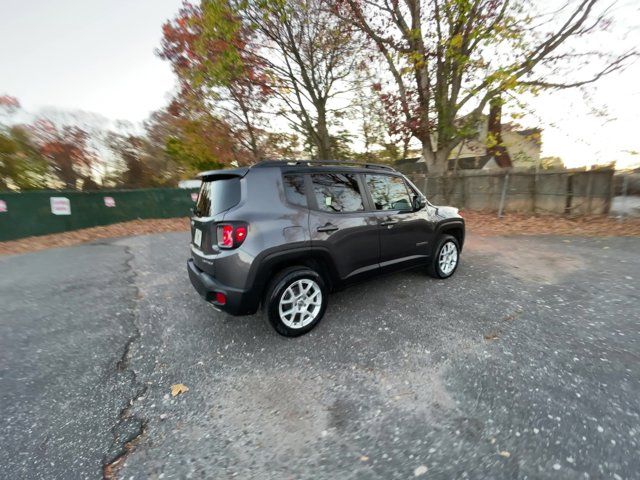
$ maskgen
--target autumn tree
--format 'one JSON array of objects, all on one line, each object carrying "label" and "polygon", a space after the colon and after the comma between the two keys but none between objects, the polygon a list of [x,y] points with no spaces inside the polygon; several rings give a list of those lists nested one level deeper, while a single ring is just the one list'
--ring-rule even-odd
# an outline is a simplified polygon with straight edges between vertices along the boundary
[{"label": "autumn tree", "polygon": [[3,94],[0,98],[0,189],[32,189],[43,188],[47,185],[48,175],[47,163],[40,153],[28,131],[23,127],[14,123],[11,117],[21,109],[19,101],[14,97]]},{"label": "autumn tree", "polygon": [[161,144],[165,154],[178,168],[182,177],[192,176],[201,171],[248,164],[253,160],[252,152],[237,141],[232,128],[228,123],[214,115],[207,109],[198,108],[193,105],[186,105],[174,100],[167,109],[155,113],[150,120],[145,124],[148,136],[153,144]]},{"label": "autumn tree", "polygon": [[4,125],[8,124],[10,117],[17,111],[21,108],[19,100],[15,97],[8,95],[0,95],[0,124]]},{"label": "autumn tree", "polygon": [[263,145],[263,154],[266,159],[296,159],[300,158],[304,155],[303,150],[303,146],[299,136],[294,133],[278,132],[266,132]]},{"label": "autumn tree", "polygon": [[[191,109],[203,111],[207,110],[226,123],[232,137],[253,155],[254,159],[260,158],[262,149],[262,138],[264,119],[263,112],[270,93],[264,63],[255,53],[257,49],[251,28],[243,22],[227,0],[205,0],[199,6],[185,2],[175,18],[164,25],[162,43],[158,55],[169,61],[180,82],[180,101]],[[201,119],[191,121],[203,123],[212,119]],[[191,130],[196,131],[199,127],[193,123]]]},{"label": "autumn tree", "polygon": [[45,118],[39,118],[28,128],[38,143],[40,152],[48,162],[51,170],[59,179],[67,189],[73,189],[80,188],[79,180],[91,179],[92,170],[96,157],[89,144],[89,133],[77,125],[58,125]]},{"label": "autumn tree", "polygon": [[217,116],[221,116],[231,126],[235,138],[251,151],[255,159],[262,157],[268,141],[268,123],[277,116],[284,118],[292,129],[312,147],[314,156],[327,159],[334,158],[331,129],[340,123],[340,111],[346,107],[336,100],[350,90],[348,80],[357,65],[357,32],[350,24],[330,13],[330,0],[281,0],[275,1],[253,0],[203,0],[197,6],[186,3],[175,18],[164,26],[160,56],[170,61],[180,81],[181,93],[188,104],[202,105]]},{"label": "autumn tree", "polygon": [[330,13],[332,3],[328,0],[279,0],[275,1],[253,0],[231,0],[248,24],[253,26],[263,49],[260,53],[270,72],[275,94],[280,103],[278,114],[287,119],[292,127],[309,141],[314,147],[316,157],[323,159],[337,158],[336,141],[332,141],[331,127],[338,123],[340,112],[345,109],[344,98],[352,89],[350,81],[358,65],[359,35],[350,23]]},{"label": "autumn tree", "polygon": [[105,143],[115,157],[115,165],[111,165],[105,176],[105,181],[118,187],[131,188],[144,188],[158,186],[157,173],[153,168],[150,142],[146,137],[135,132],[131,125],[124,122],[119,122],[116,130],[108,132],[105,139]]},{"label": "autumn tree", "polygon": [[422,145],[422,156],[431,172],[443,172],[453,149],[463,140],[476,134],[481,116],[488,104],[506,93],[520,94],[550,88],[567,88],[585,85],[621,68],[636,54],[635,50],[612,54],[594,48],[585,39],[605,28],[609,21],[606,10],[598,0],[569,0],[550,12],[536,12],[532,3],[524,0],[378,0],[372,1],[336,0],[333,11],[338,17],[349,21],[367,36],[386,63],[386,75],[381,75],[381,91],[388,93],[388,107],[401,112],[403,124]]},{"label": "autumn tree", "polygon": [[49,179],[47,162],[40,153],[39,149],[27,129],[21,126],[13,126],[0,129],[0,189],[16,188],[22,190],[46,188]]}]

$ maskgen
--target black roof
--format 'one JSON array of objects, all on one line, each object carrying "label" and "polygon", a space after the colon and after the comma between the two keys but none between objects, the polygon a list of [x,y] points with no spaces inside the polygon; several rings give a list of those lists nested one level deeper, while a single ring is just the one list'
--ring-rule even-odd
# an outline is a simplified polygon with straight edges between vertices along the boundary
[{"label": "black roof", "polygon": [[[486,154],[488,155],[483,155],[463,157],[459,157],[457,160],[457,170],[463,170],[482,169],[489,162],[493,155]],[[456,159],[448,159],[448,169],[453,170],[456,168]]]},{"label": "black roof", "polygon": [[252,166],[252,168],[274,167],[326,167],[353,167],[367,169],[377,169],[397,172],[393,167],[389,165],[370,163],[342,160],[264,160]]},{"label": "black roof", "polygon": [[297,168],[295,167],[310,168],[321,168],[325,167],[330,168],[340,167],[345,169],[354,170],[358,169],[362,170],[366,169],[381,170],[398,173],[396,169],[388,165],[347,161],[339,161],[333,160],[329,161],[313,160],[263,160],[249,167],[240,167],[232,169],[211,170],[200,173],[196,176],[202,180],[229,178],[236,177],[244,177],[250,169],[259,168],[278,167]]}]

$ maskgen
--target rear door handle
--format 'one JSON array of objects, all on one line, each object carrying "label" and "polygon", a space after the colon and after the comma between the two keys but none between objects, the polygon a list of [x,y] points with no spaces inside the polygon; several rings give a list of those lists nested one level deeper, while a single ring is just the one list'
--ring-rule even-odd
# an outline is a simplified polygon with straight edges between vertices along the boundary
[{"label": "rear door handle", "polygon": [[317,228],[317,231],[320,232],[330,232],[335,231],[339,229],[339,227],[329,223],[325,225]]},{"label": "rear door handle", "polygon": [[380,225],[385,226],[390,226],[394,225],[398,223],[398,220],[388,220],[380,223]]}]

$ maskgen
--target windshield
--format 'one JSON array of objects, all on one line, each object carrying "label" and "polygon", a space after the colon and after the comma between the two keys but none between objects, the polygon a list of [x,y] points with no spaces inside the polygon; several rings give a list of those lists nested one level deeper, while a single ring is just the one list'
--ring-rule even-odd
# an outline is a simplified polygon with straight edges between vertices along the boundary
[{"label": "windshield", "polygon": [[195,216],[200,217],[209,217],[214,216],[236,205],[240,200],[240,177],[234,177],[232,178],[218,179],[210,181],[204,181],[201,186],[198,199],[194,211]]}]

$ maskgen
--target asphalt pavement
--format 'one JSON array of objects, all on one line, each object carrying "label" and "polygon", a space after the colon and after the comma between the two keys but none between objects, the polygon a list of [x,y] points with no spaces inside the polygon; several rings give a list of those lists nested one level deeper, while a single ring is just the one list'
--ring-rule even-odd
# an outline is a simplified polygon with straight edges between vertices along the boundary
[{"label": "asphalt pavement", "polygon": [[[261,316],[234,318],[217,312],[194,292],[187,277],[188,234],[172,233],[129,238],[0,258],[0,478],[125,478],[359,479],[458,478],[485,479],[627,479],[640,478],[640,238],[470,237],[455,277],[436,282],[418,270],[379,278],[332,295],[325,318],[312,333],[293,340],[278,336]],[[171,386],[182,382],[190,390],[171,397]]]}]

